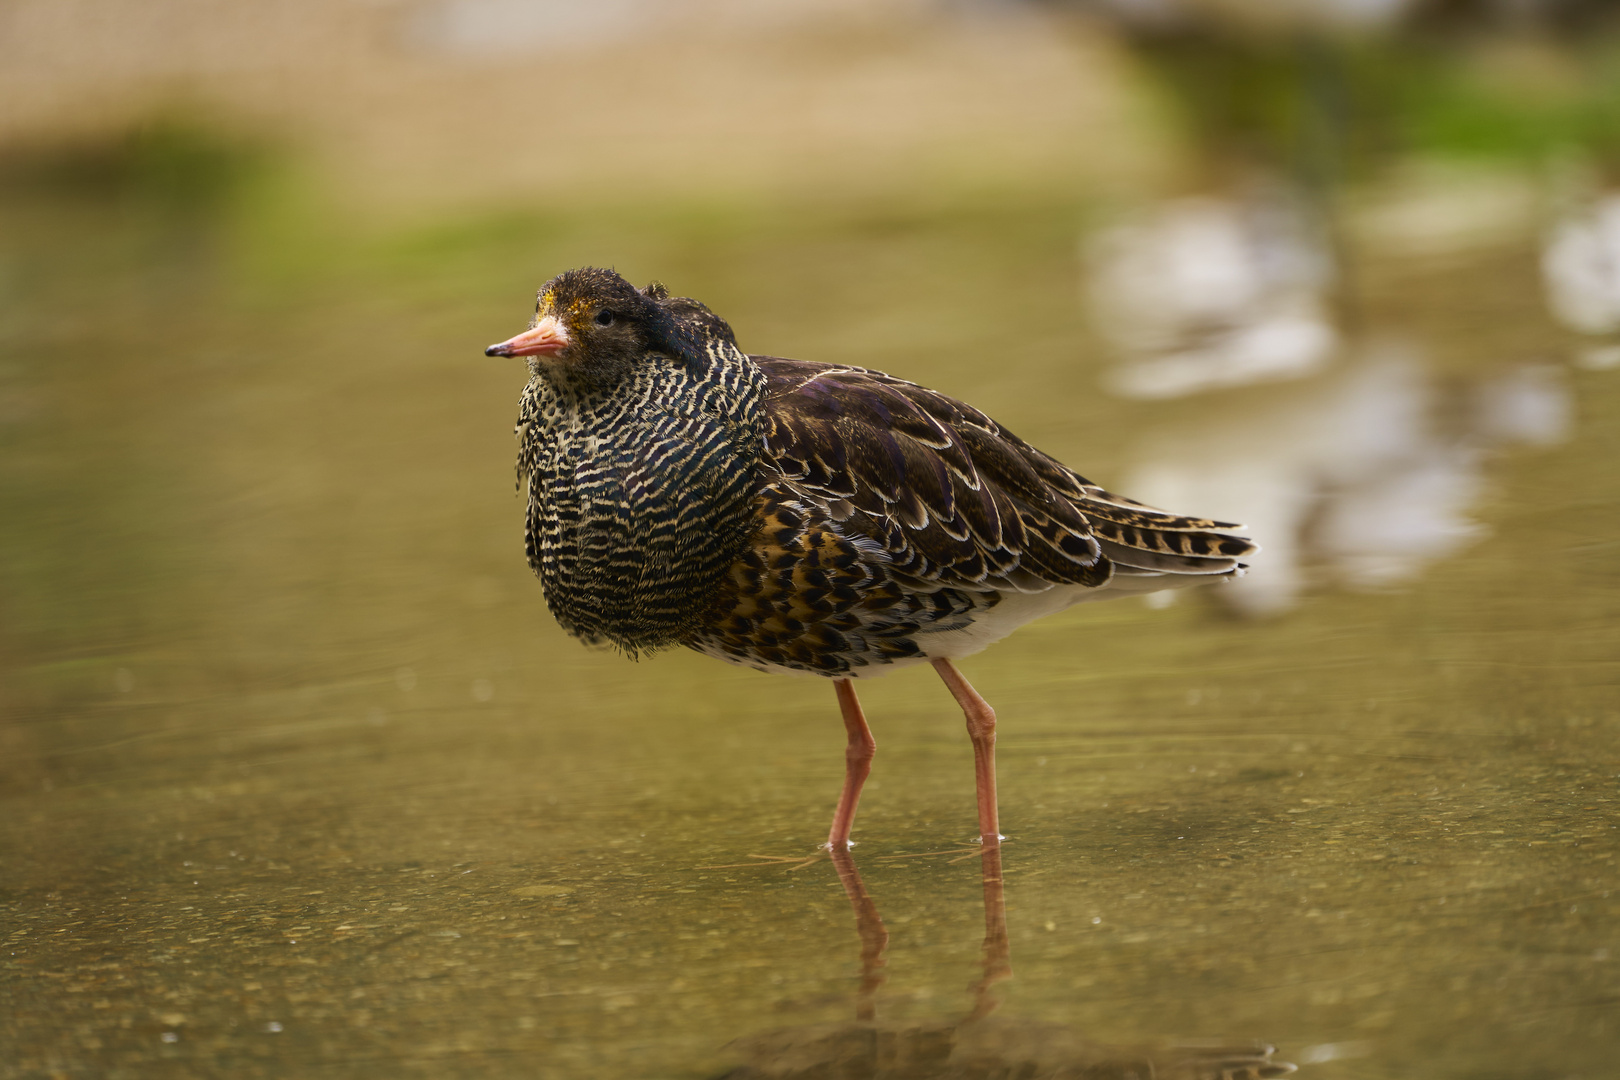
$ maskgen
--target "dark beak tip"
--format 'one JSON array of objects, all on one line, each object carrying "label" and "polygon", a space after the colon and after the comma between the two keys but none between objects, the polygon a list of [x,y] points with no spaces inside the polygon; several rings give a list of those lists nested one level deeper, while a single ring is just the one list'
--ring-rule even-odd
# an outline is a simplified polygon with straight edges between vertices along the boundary
[{"label": "dark beak tip", "polygon": [[502,345],[492,345],[486,348],[484,355],[489,356],[503,356],[507,355],[507,349]]}]

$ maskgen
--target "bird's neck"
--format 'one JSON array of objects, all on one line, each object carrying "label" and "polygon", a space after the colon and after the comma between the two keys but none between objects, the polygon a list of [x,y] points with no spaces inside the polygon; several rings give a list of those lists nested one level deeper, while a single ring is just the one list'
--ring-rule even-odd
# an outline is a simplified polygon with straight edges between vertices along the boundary
[{"label": "bird's neck", "polygon": [[628,436],[634,428],[660,414],[702,415],[747,429],[744,441],[756,441],[766,377],[751,359],[729,343],[711,339],[701,348],[679,356],[651,355],[615,378],[604,378],[601,372],[586,373],[570,367],[539,363],[531,363],[531,378],[523,396],[520,425],[529,425],[531,431],[582,429],[604,434],[615,432]]},{"label": "bird's neck", "polygon": [[532,357],[529,362],[530,388],[554,398],[563,406],[573,411],[588,411],[611,399],[634,374],[630,366],[590,367]]}]

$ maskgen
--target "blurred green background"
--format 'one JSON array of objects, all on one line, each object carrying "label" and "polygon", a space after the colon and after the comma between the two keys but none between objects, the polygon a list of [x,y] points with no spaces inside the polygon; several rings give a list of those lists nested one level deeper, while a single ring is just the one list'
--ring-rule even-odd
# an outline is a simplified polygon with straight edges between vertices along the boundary
[{"label": "blurred green background", "polygon": [[[1099,1048],[1191,1036],[1269,1040],[1310,1076],[1603,1076],[1618,1053],[1616,845],[1620,339],[1620,30],[1605,3],[847,2],[388,0],[281,4],[12,0],[0,7],[0,801],[0,1076],[268,1075],[973,1076],[1113,1060]],[[812,848],[835,797],[842,757],[831,689],[669,654],[637,665],[578,646],[553,625],[524,562],[510,431],[524,372],[481,351],[524,326],[541,281],[589,263],[708,302],[751,351],[876,367],[964,398],[1096,481],[1179,510],[1243,517],[1264,548],[1250,581],[1161,610],[1128,600],[1049,618],[965,666],[1000,714],[1012,979],[994,1016],[1011,1055],[981,1064],[822,1057],[760,1031],[846,1030],[861,948],[835,874],[711,868]],[[982,924],[976,867],[924,856],[972,834],[971,770],[957,712],[931,679],[912,671],[861,689],[881,747],[857,832],[862,873],[893,936],[876,1031],[964,1031]]]}]

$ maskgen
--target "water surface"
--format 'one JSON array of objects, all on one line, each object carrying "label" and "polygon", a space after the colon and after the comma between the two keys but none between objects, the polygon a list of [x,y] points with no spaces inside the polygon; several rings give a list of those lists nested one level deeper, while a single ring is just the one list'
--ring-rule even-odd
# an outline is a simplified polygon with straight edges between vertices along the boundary
[{"label": "water surface", "polygon": [[[1352,345],[1320,376],[1163,402],[1115,400],[1100,389],[1105,357],[1081,317],[1074,202],[1037,191],[912,207],[606,208],[358,241],[94,190],[67,197],[24,188],[6,196],[0,483],[5,618],[0,699],[2,1074],[20,1076],[935,1076],[953,1046],[959,1075],[1155,1060],[1163,1073],[1215,1046],[1269,1045],[1311,1077],[1610,1076],[1620,1043],[1617,843],[1620,374],[1579,369],[1542,301],[1533,236],[1450,259],[1362,265]],[[975,848],[971,756],[959,713],[931,673],[914,669],[860,687],[880,750],[855,830],[854,875],[825,859],[797,869],[750,856],[808,855],[825,832],[842,769],[842,732],[825,682],[762,676],[679,652],[636,663],[582,648],[553,626],[523,560],[509,433],[523,371],[479,352],[524,325],[534,286],[560,268],[601,261],[711,302],[752,350],[872,365],[964,397],[1103,484],[1168,463],[1226,484],[1218,454],[1177,458],[1177,446],[1250,446],[1231,431],[1267,433],[1396,341],[1435,445],[1466,442],[1461,400],[1530,366],[1555,383],[1569,422],[1541,445],[1475,441],[1467,497],[1447,505],[1472,530],[1394,580],[1352,581],[1306,535],[1258,539],[1297,550],[1300,585],[1278,615],[1244,619],[1214,596],[1085,606],[1035,625],[963,666],[1000,715],[1005,949]]]}]

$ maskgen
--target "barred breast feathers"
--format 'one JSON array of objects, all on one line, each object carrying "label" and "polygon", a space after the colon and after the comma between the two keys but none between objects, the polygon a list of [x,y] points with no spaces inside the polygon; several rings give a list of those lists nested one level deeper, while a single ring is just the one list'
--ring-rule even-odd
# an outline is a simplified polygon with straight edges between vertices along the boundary
[{"label": "barred breast feathers", "polygon": [[679,643],[701,617],[706,601],[747,542],[760,448],[759,408],[764,381],[756,366],[719,333],[693,334],[693,350],[649,357],[632,371],[624,384],[592,393],[559,383],[549,368],[537,367],[524,394],[518,427],[520,484],[528,495],[526,538],[529,563],[541,580],[549,607],[563,627],[588,642],[608,642],[633,655]]}]

